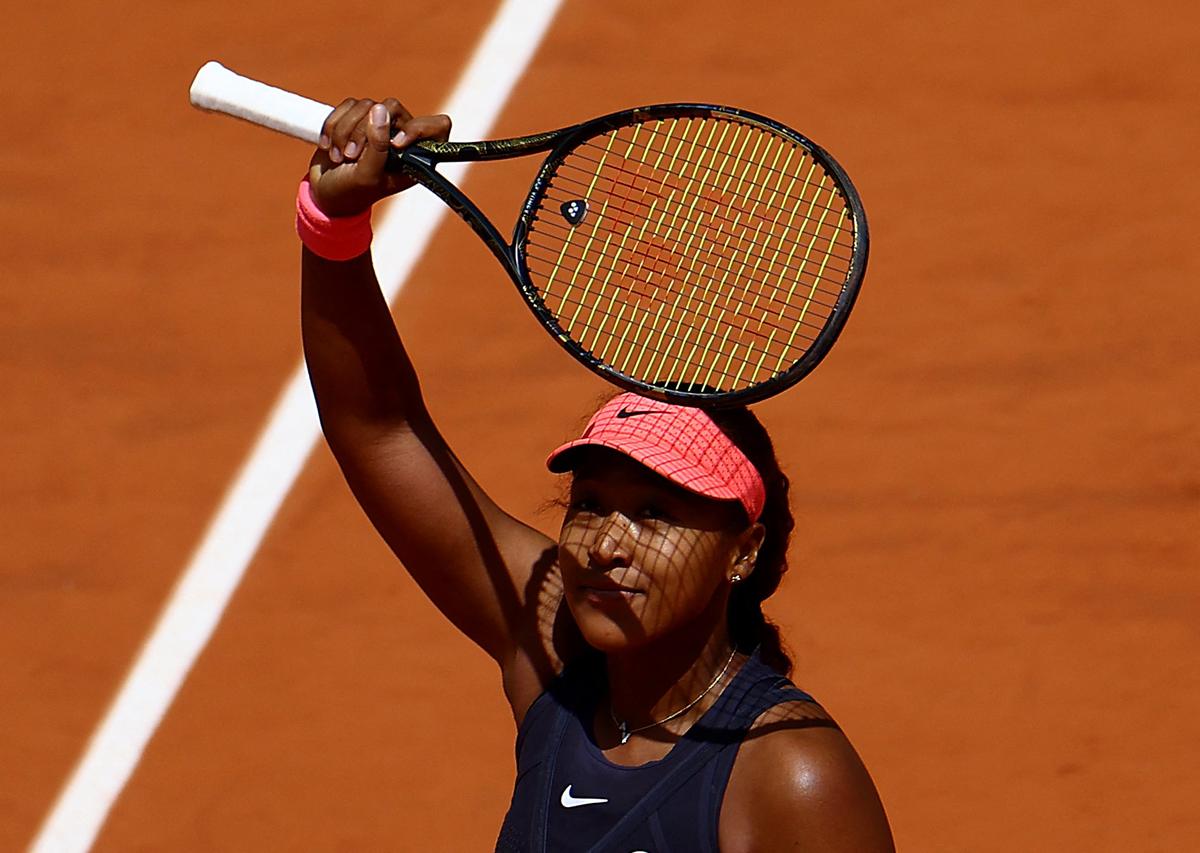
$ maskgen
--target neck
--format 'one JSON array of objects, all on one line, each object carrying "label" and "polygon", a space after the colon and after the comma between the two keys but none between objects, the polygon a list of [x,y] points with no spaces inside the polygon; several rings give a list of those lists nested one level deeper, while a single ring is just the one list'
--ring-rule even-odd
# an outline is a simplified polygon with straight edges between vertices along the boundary
[{"label": "neck", "polygon": [[711,690],[687,713],[680,716],[683,728],[710,707],[723,685],[714,681],[725,668],[725,681],[737,668],[731,661],[732,649],[726,622],[724,602],[718,600],[720,618],[713,621],[700,618],[695,630],[682,629],[625,653],[608,653],[606,660],[612,713],[631,729],[660,721],[688,705],[711,686]]}]

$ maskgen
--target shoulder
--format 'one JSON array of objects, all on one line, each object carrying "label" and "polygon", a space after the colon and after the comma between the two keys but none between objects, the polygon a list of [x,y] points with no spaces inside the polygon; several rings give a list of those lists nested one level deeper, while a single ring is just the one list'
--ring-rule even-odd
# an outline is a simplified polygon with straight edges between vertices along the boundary
[{"label": "shoulder", "polygon": [[721,850],[735,853],[820,850],[826,853],[876,851],[888,853],[894,849],[884,809],[868,772],[844,733],[821,707],[811,702],[788,702],[766,710],[754,724],[740,748],[722,805],[720,825]]}]

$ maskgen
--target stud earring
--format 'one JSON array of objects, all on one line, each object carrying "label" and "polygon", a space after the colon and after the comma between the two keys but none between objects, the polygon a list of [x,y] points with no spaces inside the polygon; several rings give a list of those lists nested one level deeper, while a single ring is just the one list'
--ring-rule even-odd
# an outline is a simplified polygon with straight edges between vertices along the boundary
[{"label": "stud earring", "polygon": [[731,583],[739,583],[742,579],[742,575],[735,573],[730,578]]}]

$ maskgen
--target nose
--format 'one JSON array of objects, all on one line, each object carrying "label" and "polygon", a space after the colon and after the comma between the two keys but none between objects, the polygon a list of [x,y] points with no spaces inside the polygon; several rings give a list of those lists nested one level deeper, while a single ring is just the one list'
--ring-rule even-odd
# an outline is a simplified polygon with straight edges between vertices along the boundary
[{"label": "nose", "polygon": [[629,565],[633,541],[636,536],[635,524],[622,513],[614,511],[602,519],[589,547],[589,558],[593,565],[602,569],[609,569]]}]

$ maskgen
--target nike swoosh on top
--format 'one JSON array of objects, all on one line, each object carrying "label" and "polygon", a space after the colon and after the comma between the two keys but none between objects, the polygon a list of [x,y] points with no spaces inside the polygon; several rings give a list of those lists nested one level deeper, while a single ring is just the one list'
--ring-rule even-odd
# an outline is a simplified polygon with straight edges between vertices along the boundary
[{"label": "nike swoosh on top", "polygon": [[586,798],[576,797],[572,795],[572,785],[569,784],[562,792],[560,800],[562,806],[566,808],[573,808],[581,806],[605,803],[608,802],[608,798]]},{"label": "nike swoosh on top", "polygon": [[617,418],[626,418],[635,416],[661,413],[661,410],[629,410],[623,407],[616,415]]}]

